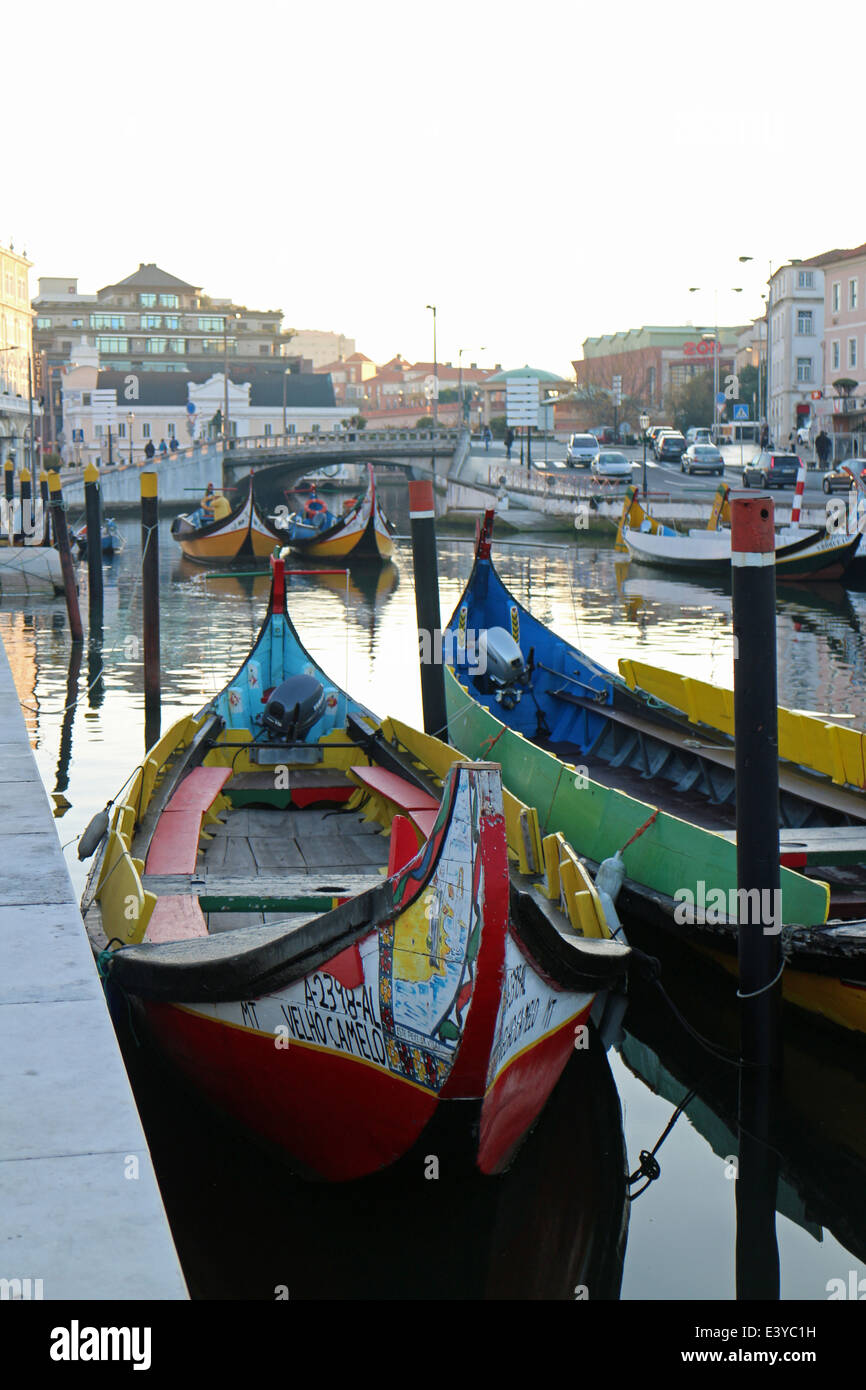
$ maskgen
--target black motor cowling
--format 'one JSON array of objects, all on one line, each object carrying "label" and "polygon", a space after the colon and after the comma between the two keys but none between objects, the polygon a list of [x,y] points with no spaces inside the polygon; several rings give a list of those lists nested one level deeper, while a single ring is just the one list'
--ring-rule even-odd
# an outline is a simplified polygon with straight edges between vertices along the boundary
[{"label": "black motor cowling", "polygon": [[323,685],[312,675],[299,675],[290,678],[274,689],[263,713],[262,720],[264,726],[274,738],[288,741],[301,740],[321,717],[325,707],[325,695]]}]

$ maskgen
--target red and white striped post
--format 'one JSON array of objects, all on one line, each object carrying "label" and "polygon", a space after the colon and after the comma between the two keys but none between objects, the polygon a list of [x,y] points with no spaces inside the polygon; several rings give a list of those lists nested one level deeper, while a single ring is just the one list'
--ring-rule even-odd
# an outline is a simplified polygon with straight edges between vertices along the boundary
[{"label": "red and white striped post", "polygon": [[791,525],[799,527],[802,500],[806,479],[807,467],[805,461],[801,460],[796,483],[794,499],[792,508]]},{"label": "red and white striped post", "polygon": [[738,1299],[779,1299],[779,1261],[775,1225],[778,1166],[770,1140],[772,1102],[781,1062],[780,1035],[781,991],[781,924],[775,586],[775,537],[773,501],[768,495],[731,500],[732,596],[734,647],[734,731],[735,741],[739,986],[741,1005],[738,1168],[736,1191],[737,1226],[736,1269]]},{"label": "red and white striped post", "polygon": [[430,480],[409,480],[409,505],[412,540],[424,731],[444,741],[448,740],[443,662],[444,658],[442,639],[435,526],[435,510],[433,486]]}]

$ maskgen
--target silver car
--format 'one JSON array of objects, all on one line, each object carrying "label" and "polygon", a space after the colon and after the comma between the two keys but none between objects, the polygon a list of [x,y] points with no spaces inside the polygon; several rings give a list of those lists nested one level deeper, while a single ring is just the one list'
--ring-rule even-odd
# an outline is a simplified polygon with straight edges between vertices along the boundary
[{"label": "silver car", "polygon": [[591,467],[593,476],[601,481],[614,481],[631,480],[632,474],[632,464],[625,455],[616,451],[604,450],[599,452]]},{"label": "silver car", "polygon": [[600,447],[596,436],[588,434],[572,434],[568,442],[566,453],[566,461],[569,467],[590,467],[598,456]]}]

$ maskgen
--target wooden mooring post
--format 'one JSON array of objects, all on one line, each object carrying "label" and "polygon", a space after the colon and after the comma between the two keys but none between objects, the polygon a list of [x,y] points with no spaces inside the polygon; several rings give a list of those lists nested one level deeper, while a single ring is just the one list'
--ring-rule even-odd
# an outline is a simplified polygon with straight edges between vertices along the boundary
[{"label": "wooden mooring post", "polygon": [[780,1290],[779,1259],[775,1225],[778,1161],[771,1140],[774,1096],[781,1068],[782,903],[780,885],[775,542],[773,501],[769,496],[731,499],[731,510],[739,981],[741,1024],[739,1095],[739,1146],[736,1194],[737,1222],[736,1274],[738,1299],[778,1299]]},{"label": "wooden mooring post", "polygon": [[437,552],[436,548],[434,495],[432,482],[428,480],[409,480],[409,506],[412,538],[414,577],[418,632],[423,718],[425,732],[447,741],[447,712],[445,696]]},{"label": "wooden mooring post", "polygon": [[101,627],[103,610],[102,518],[101,494],[98,469],[92,463],[88,463],[84,472],[84,486],[86,521],[88,581],[89,620],[91,629]]},{"label": "wooden mooring post", "polygon": [[64,588],[71,635],[74,642],[81,642],[83,638],[83,630],[65,512],[59,473],[52,472],[49,481],[53,533],[55,537],[60,559],[64,584]]},{"label": "wooden mooring post", "polygon": [[158,740],[160,732],[161,704],[158,518],[158,480],[156,472],[144,471],[140,477],[141,501],[141,525],[144,681],[145,727],[145,748],[149,747]]}]

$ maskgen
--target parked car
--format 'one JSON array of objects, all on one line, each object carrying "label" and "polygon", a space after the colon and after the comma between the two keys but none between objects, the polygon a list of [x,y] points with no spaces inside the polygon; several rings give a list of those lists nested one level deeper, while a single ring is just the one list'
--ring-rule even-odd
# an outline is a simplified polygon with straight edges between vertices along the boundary
[{"label": "parked car", "polygon": [[762,451],[751,463],[744,466],[742,475],[743,487],[751,487],[753,483],[757,486],[767,488],[790,486],[795,485],[800,465],[800,459],[796,454]]},{"label": "parked car", "polygon": [[811,425],[805,425],[807,426],[802,426],[797,429],[797,443],[807,445],[811,444]]},{"label": "parked car", "polygon": [[[840,492],[848,492],[854,485],[854,478],[843,467],[826,472],[822,480],[822,486],[824,493],[828,495],[835,491]],[[852,459],[848,465],[856,475],[858,471],[859,459]],[[862,480],[866,483],[866,467],[858,473]]]},{"label": "parked car", "polygon": [[589,433],[593,435],[601,445],[612,444],[615,442],[615,438],[614,431],[612,426],[600,426],[590,428]]},{"label": "parked car", "polygon": [[655,448],[656,457],[658,461],[671,460],[680,460],[686,449],[686,442],[684,436],[678,432],[665,432],[657,437]]},{"label": "parked car", "polygon": [[692,443],[686,450],[681,459],[681,471],[690,475],[694,473],[706,472],[711,475],[724,476],[724,460],[719,450],[713,445],[701,443]]},{"label": "parked car", "polygon": [[632,464],[625,455],[617,451],[609,450],[601,450],[591,466],[593,476],[600,481],[608,481],[631,480],[632,474]]},{"label": "parked car", "polygon": [[686,433],[685,437],[688,445],[699,444],[705,444],[710,445],[713,443],[710,429],[703,427],[692,427]]},{"label": "parked car", "polygon": [[647,432],[647,439],[653,452],[655,452],[655,445],[658,435],[663,432],[669,432],[673,430],[673,426],[667,426],[660,425],[652,426]]},{"label": "parked car", "polygon": [[568,442],[566,452],[566,461],[569,467],[589,467],[597,456],[599,452],[599,443],[596,437],[589,433],[584,434],[572,434]]}]

